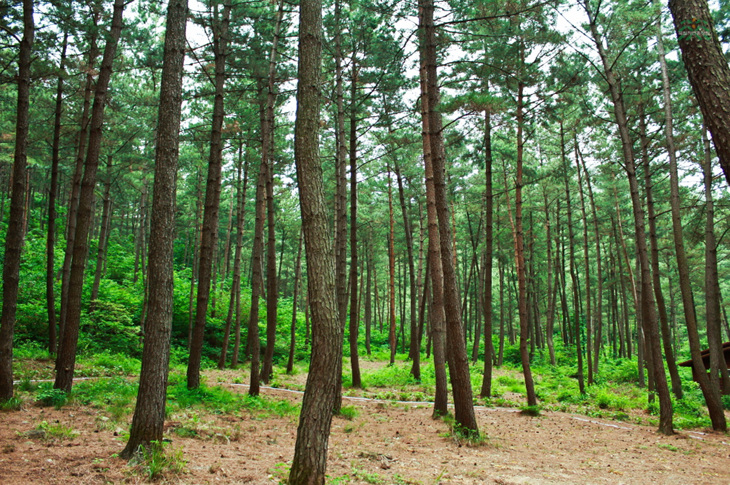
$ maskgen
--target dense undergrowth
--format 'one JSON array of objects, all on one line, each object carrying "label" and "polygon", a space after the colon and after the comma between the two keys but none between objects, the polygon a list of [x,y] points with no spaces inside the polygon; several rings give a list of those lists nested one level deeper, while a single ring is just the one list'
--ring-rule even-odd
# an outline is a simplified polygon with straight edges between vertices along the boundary
[{"label": "dense undergrowth", "polygon": [[[658,417],[658,403],[650,400],[648,390],[637,385],[638,377],[636,360],[604,359],[592,385],[587,386],[585,395],[579,392],[574,368],[562,347],[558,346],[557,366],[550,365],[546,355],[538,353],[533,356],[533,371],[539,403],[538,409],[526,409],[525,389],[515,348],[507,346],[503,366],[494,369],[491,397],[481,398],[478,393],[481,386],[483,362],[478,362],[470,367],[475,404],[480,406],[520,408],[532,414],[548,411],[561,411],[608,419],[654,425]],[[116,353],[85,353],[79,356],[77,376],[90,378],[78,381],[69,395],[52,388],[52,361],[46,350],[35,344],[23,344],[15,350],[15,374],[18,381],[18,397],[4,405],[4,409],[16,409],[28,403],[50,406],[88,406],[103,410],[102,424],[121,428],[122,433],[126,432],[126,423],[131,415],[137,391],[136,378],[140,368],[140,361],[137,357]],[[172,353],[167,412],[168,419],[178,423],[172,430],[178,435],[192,437],[217,436],[221,439],[230,439],[237,432],[217,428],[205,423],[204,415],[239,415],[246,412],[262,417],[269,415],[297,415],[299,407],[286,400],[274,400],[263,397],[252,397],[218,384],[246,384],[248,366],[216,375],[211,358],[204,360],[204,369],[216,382],[203,385],[200,389],[188,390],[185,384],[186,350],[176,347]],[[435,392],[435,379],[432,362],[422,355],[421,381],[416,381],[410,373],[411,363],[406,361],[407,354],[399,354],[395,365],[385,365],[389,357],[387,347],[374,347],[372,354],[361,356],[363,388],[352,388],[349,364],[346,359],[343,375],[344,395],[389,401],[430,402]],[[674,400],[674,422],[677,429],[711,427],[702,395],[686,369],[682,369],[684,397]],[[302,379],[295,379],[277,365],[271,386],[303,390]],[[298,361],[293,374],[306,374],[306,362]],[[730,409],[730,398],[726,396],[724,402],[726,409]]]}]

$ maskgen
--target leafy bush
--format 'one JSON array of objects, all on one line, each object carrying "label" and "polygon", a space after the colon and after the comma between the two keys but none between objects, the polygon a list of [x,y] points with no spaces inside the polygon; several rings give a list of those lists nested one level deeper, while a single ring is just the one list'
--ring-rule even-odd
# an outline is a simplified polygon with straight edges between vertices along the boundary
[{"label": "leafy bush", "polygon": [[83,313],[81,319],[81,330],[79,340],[79,348],[83,351],[94,353],[106,352],[116,354],[124,354],[136,357],[141,357],[141,350],[140,327],[133,323],[133,317],[129,309],[120,304],[108,301],[96,300],[95,309],[92,313]]},{"label": "leafy bush", "polygon": [[55,389],[50,387],[50,383],[46,383],[49,384],[40,390],[37,395],[37,402],[45,406],[52,406],[59,410],[67,401],[68,397],[66,392],[60,389]]}]

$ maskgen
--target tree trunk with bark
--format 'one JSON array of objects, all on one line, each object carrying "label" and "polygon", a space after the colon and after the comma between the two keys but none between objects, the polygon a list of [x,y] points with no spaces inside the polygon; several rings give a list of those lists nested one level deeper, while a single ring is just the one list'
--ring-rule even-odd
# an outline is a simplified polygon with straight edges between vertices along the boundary
[{"label": "tree trunk with bark", "polygon": [[658,314],[661,327],[661,335],[664,354],[670,376],[672,391],[677,399],[681,399],[683,394],[681,381],[671,344],[671,337],[669,327],[669,323],[663,291],[662,292],[659,265],[659,250],[657,236],[656,212],[654,207],[653,186],[648,152],[649,142],[647,135],[646,122],[643,105],[640,105],[640,126],[639,130],[645,188],[645,194],[649,227],[649,236],[654,295],[656,300]]},{"label": "tree trunk with bark", "polygon": [[69,280],[75,238],[78,203],[81,186],[81,181],[90,125],[89,112],[91,108],[91,100],[94,89],[94,76],[95,70],[94,65],[99,54],[97,43],[98,23],[101,13],[100,9],[94,8],[92,15],[94,26],[91,30],[89,42],[89,52],[87,73],[85,85],[82,111],[80,122],[74,172],[72,177],[66,223],[66,244],[62,269],[62,276],[61,297],[59,319],[59,343],[62,339],[65,327],[68,302]]},{"label": "tree trunk with bark", "polygon": [[451,219],[446,191],[445,154],[443,139],[441,113],[439,109],[440,99],[437,72],[437,51],[436,28],[434,22],[434,0],[421,0],[423,33],[428,103],[427,115],[429,119],[432,170],[434,190],[435,207],[438,219],[438,230],[440,238],[440,254],[442,263],[444,306],[446,321],[447,345],[447,356],[449,364],[449,372],[454,400],[455,420],[461,427],[463,432],[470,435],[479,435],[478,427],[474,413],[468,358],[466,351],[462,326],[459,296],[454,262],[455,256],[452,240]]},{"label": "tree trunk with bark", "polygon": [[312,349],[310,367],[300,415],[294,456],[288,482],[293,485],[324,484],[328,441],[333,410],[337,402],[336,383],[340,376],[342,357],[342,329],[338,314],[335,283],[335,264],[322,177],[322,170],[319,152],[319,122],[322,43],[322,0],[301,0],[300,7],[297,107],[295,127],[295,152],[302,221],[307,259],[308,295],[313,296],[309,302],[312,320]]},{"label": "tree trunk with bark", "polygon": [[358,350],[359,320],[358,287],[357,214],[357,107],[356,101],[358,78],[358,69],[356,57],[353,52],[352,67],[350,125],[349,153],[350,165],[350,302],[349,325],[349,344],[351,365],[352,383],[353,388],[361,388],[362,386],[359,363]]},{"label": "tree trunk with bark", "polygon": [[49,354],[54,355],[57,349],[57,322],[55,304],[54,284],[55,278],[55,263],[56,217],[57,217],[56,204],[58,193],[58,167],[60,155],[61,123],[63,108],[64,75],[66,55],[68,43],[68,33],[66,32],[63,39],[56,92],[56,99],[52,148],[51,177],[48,200],[48,219],[46,253],[46,299],[49,333]]},{"label": "tree trunk with bark", "polygon": [[714,26],[714,21],[706,0],[669,0],[669,8],[672,15],[684,66],[687,71],[689,80],[700,106],[704,121],[711,134],[726,180],[730,185],[730,68],[725,57]]},{"label": "tree trunk with bark", "polygon": [[[241,276],[241,259],[245,214],[246,194],[248,178],[248,160],[243,161],[243,142],[239,144],[238,165],[238,185],[236,205],[236,234],[232,282],[229,305],[221,353],[218,364],[218,369],[223,369],[225,366],[229,340],[233,317],[234,307],[236,308],[236,316],[235,339],[237,344],[240,344],[240,313],[238,309],[240,302]],[[238,345],[236,345],[234,351],[234,360],[237,360]],[[243,175],[240,173],[244,164],[243,171]]]},{"label": "tree trunk with bark", "polygon": [[703,165],[706,206],[705,241],[705,293],[708,345],[710,353],[710,362],[709,375],[712,385],[720,389],[723,394],[730,394],[730,378],[723,351],[723,345],[721,331],[720,293],[718,274],[717,246],[714,228],[714,201],[712,191],[712,159],[710,145],[704,126],[703,127],[702,134],[704,149],[704,161]]},{"label": "tree trunk with bark", "polygon": [[274,138],[274,111],[277,94],[276,89],[276,72],[277,52],[284,9],[284,1],[280,0],[271,51],[270,50],[267,90],[262,127],[262,161],[267,167],[266,188],[267,218],[268,239],[267,245],[267,341],[261,373],[262,383],[268,384],[273,373],[273,357],[275,344],[278,313],[278,281],[276,267],[275,207],[273,197],[274,162],[273,158]]},{"label": "tree trunk with bark", "polygon": [[287,374],[291,374],[293,371],[293,367],[295,355],[296,339],[297,308],[301,273],[301,260],[303,241],[303,232],[300,230],[297,254],[295,266],[295,272],[292,305],[292,317],[290,333],[290,339],[289,352],[286,370]]},{"label": "tree trunk with bark", "polygon": [[5,249],[3,267],[3,304],[0,319],[0,401],[7,401],[13,397],[13,373],[12,366],[14,334],[19,284],[20,261],[24,242],[24,234],[22,228],[24,217],[24,202],[26,189],[27,153],[29,126],[30,87],[31,79],[30,70],[35,29],[33,14],[33,0],[23,0],[23,35],[20,42],[18,58],[18,72],[16,132],[14,158],[12,170],[12,186],[9,218],[5,242]]},{"label": "tree trunk with bark", "polygon": [[483,272],[483,291],[482,310],[484,317],[484,343],[485,347],[483,379],[480,394],[482,398],[491,397],[491,385],[494,357],[494,351],[492,337],[493,318],[492,305],[493,292],[492,287],[494,226],[493,221],[493,200],[492,163],[493,165],[491,134],[492,129],[490,111],[486,109],[484,117],[485,182],[485,240]]},{"label": "tree trunk with bark", "polygon": [[176,186],[179,146],[179,132],[181,115],[183,66],[186,43],[185,35],[188,9],[187,0],[171,0],[168,6],[157,130],[149,256],[149,307],[145,329],[142,363],[138,394],[128,442],[120,456],[126,459],[131,458],[141,445],[148,446],[153,442],[162,443],[168,377],[173,308],[173,295]]},{"label": "tree trunk with bark", "polygon": [[602,39],[598,31],[594,14],[586,1],[584,7],[588,16],[591,34],[595,43],[603,68],[605,79],[608,85],[614,109],[614,114],[621,141],[624,165],[629,184],[633,209],[637,249],[641,272],[642,302],[642,321],[645,337],[648,341],[648,349],[651,353],[652,371],[660,403],[659,431],[664,434],[673,434],[672,415],[672,405],[664,369],[655,303],[653,297],[652,284],[645,230],[644,214],[640,198],[631,138],[622,94],[606,53]]},{"label": "tree trunk with bark", "polygon": [[201,238],[195,318],[190,346],[190,351],[187,372],[187,389],[197,389],[200,385],[200,368],[211,287],[211,280],[217,244],[221,186],[222,156],[222,130],[224,118],[224,92],[226,77],[226,60],[228,53],[228,32],[230,20],[231,4],[227,2],[223,8],[222,17],[219,18],[218,3],[215,3],[212,23],[213,39],[213,48],[215,60],[215,90],[209,152],[204,212]]},{"label": "tree trunk with bark", "polygon": [[62,338],[59,347],[54,387],[69,393],[72,387],[79,331],[84,273],[89,250],[88,239],[92,216],[97,172],[101,148],[104,112],[113,63],[122,29],[122,14],[126,3],[122,0],[115,0],[110,32],[106,44],[95,91],[90,126],[88,147],[80,191],[71,268],[69,278],[67,312]]},{"label": "tree trunk with bark", "polygon": [[703,393],[714,430],[727,431],[727,423],[718,389],[712,385],[707,375],[701,355],[701,351],[698,327],[690,278],[689,266],[684,246],[683,229],[680,212],[679,179],[673,133],[673,118],[671,104],[671,96],[668,70],[665,56],[660,23],[657,30],[657,47],[662,79],[665,122],[665,137],[669,160],[670,182],[670,200],[673,235],[685,321],[687,327],[691,358],[695,377]]}]

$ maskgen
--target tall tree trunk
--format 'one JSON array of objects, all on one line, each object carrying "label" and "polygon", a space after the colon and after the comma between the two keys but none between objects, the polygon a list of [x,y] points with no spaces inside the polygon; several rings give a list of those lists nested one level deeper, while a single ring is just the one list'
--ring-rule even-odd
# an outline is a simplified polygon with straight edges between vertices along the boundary
[{"label": "tall tree trunk", "polygon": [[652,288],[651,274],[645,232],[644,214],[641,202],[631,139],[622,95],[604,48],[603,40],[598,31],[593,12],[586,1],[584,6],[589,19],[590,30],[601,60],[606,81],[608,85],[614,109],[615,120],[618,126],[622,147],[624,167],[629,183],[634,216],[636,241],[641,271],[642,300],[642,320],[645,336],[648,341],[653,366],[652,371],[660,402],[660,414],[659,431],[664,434],[673,434],[672,416],[673,411],[663,363],[656,311]]},{"label": "tall tree trunk", "polygon": [[583,355],[581,341],[580,318],[580,305],[577,273],[575,259],[575,244],[573,228],[571,201],[568,174],[568,166],[565,147],[565,139],[563,126],[561,122],[560,128],[561,142],[561,157],[564,170],[564,180],[567,209],[568,241],[570,262],[569,260],[571,282],[573,297],[574,338],[575,342],[577,359],[577,375],[580,393],[585,395],[585,388],[583,368]]},{"label": "tall tree trunk", "polygon": [[358,348],[359,322],[358,287],[357,215],[357,105],[356,101],[358,78],[358,69],[356,56],[353,52],[352,66],[351,104],[350,121],[349,157],[350,161],[350,295],[349,332],[349,343],[352,379],[352,386],[359,389],[362,385],[359,365]]},{"label": "tall tree trunk", "polygon": [[[342,0],[335,0],[335,36],[334,40],[335,80],[336,101],[337,105],[335,171],[336,192],[335,197],[335,232],[336,284],[338,311],[341,325],[344,330],[347,314],[347,297],[348,293],[347,282],[347,202],[346,174],[347,146],[345,142],[345,123],[342,64],[343,55],[341,37],[342,28],[341,21]],[[353,98],[352,103],[356,103]]]},{"label": "tall tree trunk", "polygon": [[[236,204],[236,231],[235,250],[233,266],[233,276],[227,317],[221,353],[217,368],[221,369],[225,367],[226,358],[232,323],[234,308],[236,308],[236,315],[234,360],[237,360],[238,354],[238,345],[240,345],[240,312],[237,310],[240,305],[241,275],[241,259],[244,225],[247,184],[248,180],[248,159],[243,160],[243,142],[241,141],[239,145],[238,162],[238,185]],[[243,176],[241,172],[243,168]]]},{"label": "tall tree trunk", "polygon": [[[431,101],[428,92],[431,84],[428,80],[427,57],[425,25],[426,6],[424,2],[419,2],[419,42],[422,132],[423,154],[425,173],[425,185],[428,227],[428,265],[430,269],[429,277],[431,282],[431,304],[429,313],[430,333],[433,349],[433,361],[435,377],[435,389],[433,418],[446,415],[448,411],[448,404],[446,372],[446,319],[444,307],[443,273],[442,266],[439,224],[436,210],[431,138],[433,131],[431,127],[430,106]],[[431,18],[433,13],[431,4]]]},{"label": "tall tree trunk", "polygon": [[[518,95],[516,116],[517,120],[517,159],[515,189],[515,215],[513,223],[514,247],[518,286],[518,314],[520,326],[520,338],[519,345],[521,360],[527,395],[528,406],[536,406],[537,402],[528,353],[528,306],[523,224],[523,208],[522,197],[523,177],[523,136],[524,82],[518,81]],[[524,53],[520,53],[522,57],[524,63]]]},{"label": "tall tree trunk", "polygon": [[30,68],[35,29],[33,17],[33,0],[23,0],[23,36],[20,42],[18,60],[18,74],[16,132],[14,158],[12,172],[13,181],[12,186],[10,211],[6,236],[3,269],[3,304],[0,319],[0,401],[7,401],[13,397],[13,372],[12,368],[13,346],[19,284],[20,260],[24,242],[22,227],[24,216],[24,203],[26,187],[27,151],[29,127],[30,83]]},{"label": "tall tree trunk", "polygon": [[444,308],[446,319],[447,347],[447,357],[449,364],[449,373],[454,400],[455,420],[465,433],[478,435],[478,427],[474,413],[468,358],[465,347],[455,266],[455,254],[452,237],[451,218],[446,191],[445,154],[443,138],[441,114],[439,110],[440,99],[437,72],[437,53],[436,28],[434,22],[434,0],[420,0],[423,8],[422,25],[424,33],[426,76],[427,86],[429,124],[435,205],[437,213],[443,276]]},{"label": "tall tree trunk", "polygon": [[289,352],[286,370],[287,374],[291,374],[293,371],[293,367],[295,355],[296,333],[297,313],[297,309],[301,272],[301,260],[303,241],[303,232],[300,230],[297,254],[295,266],[295,272],[292,305],[292,317],[290,333],[290,339]]},{"label": "tall tree trunk", "polygon": [[66,320],[59,348],[54,387],[70,393],[72,387],[81,313],[81,302],[84,274],[88,252],[88,237],[92,217],[96,176],[101,148],[104,111],[113,64],[122,28],[122,14],[126,3],[122,0],[115,0],[110,32],[106,44],[95,91],[90,126],[88,147],[81,186],[70,276]]},{"label": "tall tree trunk", "polygon": [[394,231],[394,218],[392,188],[392,179],[390,166],[387,167],[388,175],[388,193],[389,215],[389,229],[388,246],[389,268],[389,336],[390,358],[390,365],[394,364],[397,350],[396,323],[395,266]]},{"label": "tall tree trunk", "polygon": [[684,313],[687,329],[694,377],[699,384],[705,399],[712,424],[714,430],[727,431],[727,424],[719,391],[709,380],[702,360],[698,327],[690,278],[689,266],[684,246],[683,229],[680,212],[679,179],[673,133],[673,122],[669,76],[666,62],[660,24],[657,33],[657,47],[662,76],[663,96],[665,120],[665,136],[669,160],[670,182],[670,202],[674,244]]},{"label": "tall tree trunk", "polygon": [[595,323],[594,360],[593,369],[596,374],[598,373],[600,352],[602,343],[603,301],[603,279],[602,256],[600,237],[596,204],[589,173],[586,166],[585,160],[581,153],[579,144],[577,152],[579,156],[585,177],[593,219],[593,226],[595,238],[596,264],[597,288],[596,296]]},{"label": "tall tree trunk", "polygon": [[71,183],[71,191],[68,204],[66,226],[66,244],[62,269],[62,276],[61,297],[59,319],[59,342],[62,340],[66,322],[68,301],[69,281],[76,229],[78,203],[81,187],[81,181],[90,125],[89,112],[91,108],[91,100],[94,89],[94,75],[96,71],[94,65],[99,54],[97,43],[98,23],[102,10],[94,7],[92,18],[94,25],[90,33],[88,63],[81,117],[74,171]]},{"label": "tall tree trunk", "polygon": [[372,258],[370,245],[366,243],[365,247],[366,261],[366,285],[364,303],[365,336],[365,345],[367,356],[371,355],[371,338],[372,316]]},{"label": "tall tree trunk", "polygon": [[112,202],[110,193],[111,189],[111,155],[109,155],[107,165],[107,179],[104,183],[104,191],[102,209],[101,227],[97,245],[97,254],[94,281],[93,280],[90,305],[90,310],[94,311],[98,297],[101,277],[105,263],[111,224],[111,212]]},{"label": "tall tree trunk", "polygon": [[289,480],[291,485],[324,484],[325,478],[328,439],[333,410],[337,402],[336,383],[339,378],[342,360],[342,329],[338,314],[335,283],[335,263],[325,200],[318,140],[322,38],[322,0],[301,0],[300,7],[297,107],[295,127],[295,153],[302,220],[308,268],[308,295],[317,295],[310,302],[313,332],[311,362],[300,416],[294,455]]},{"label": "tall tree trunk", "polygon": [[69,33],[65,32],[61,50],[61,54],[56,92],[56,99],[54,123],[54,131],[52,147],[51,179],[48,200],[48,220],[46,252],[46,299],[49,333],[49,354],[54,355],[57,349],[57,325],[54,288],[55,270],[55,256],[56,222],[57,213],[56,208],[56,201],[58,193],[58,169],[60,148],[61,122],[63,107],[64,72]]},{"label": "tall tree trunk", "polygon": [[272,46],[270,54],[266,101],[262,129],[262,161],[267,167],[266,191],[268,237],[267,244],[267,342],[261,374],[261,380],[267,385],[273,373],[273,357],[276,337],[278,296],[278,283],[276,261],[275,210],[273,196],[274,161],[272,153],[274,146],[274,111],[277,94],[275,80],[277,56],[277,52],[284,9],[284,1],[280,0]]},{"label": "tall tree trunk", "polygon": [[176,187],[182,95],[182,82],[187,14],[187,0],[171,0],[168,6],[157,130],[149,256],[149,309],[146,324],[138,395],[128,443],[119,456],[129,459],[141,445],[149,446],[153,442],[162,443],[170,351],[170,342],[173,314],[173,289]]},{"label": "tall tree trunk", "polygon": [[[546,341],[551,365],[556,366],[556,360],[554,344],[553,340],[555,311],[559,282],[558,271],[553,267],[557,268],[557,253],[555,259],[555,265],[553,266],[551,229],[550,213],[547,189],[544,192],[544,204],[545,216],[547,255],[547,276],[546,274],[548,302],[546,320]],[[555,274],[553,283],[553,273]]]},{"label": "tall tree trunk", "polygon": [[483,271],[483,291],[482,310],[484,318],[484,367],[482,384],[480,394],[482,398],[491,397],[491,385],[494,357],[494,350],[492,337],[493,329],[493,319],[492,302],[493,296],[492,283],[493,261],[493,243],[494,235],[493,218],[494,206],[492,167],[493,163],[491,134],[492,128],[490,110],[486,110],[484,116],[484,140],[485,162],[485,241]]},{"label": "tall tree trunk", "polygon": [[586,353],[588,372],[588,385],[592,385],[594,380],[593,375],[592,346],[592,323],[591,300],[590,259],[588,250],[589,246],[588,241],[588,224],[585,200],[581,170],[579,159],[577,136],[574,136],[575,152],[575,160],[578,177],[579,190],[581,206],[581,213],[583,225],[583,243],[585,274],[585,292],[586,310],[585,314],[586,330]]},{"label": "tall tree trunk", "polygon": [[702,134],[704,149],[704,162],[703,167],[706,204],[705,245],[705,294],[708,342],[710,357],[710,365],[709,372],[712,385],[720,388],[723,394],[730,394],[730,378],[723,351],[723,345],[721,331],[720,293],[718,274],[717,247],[714,229],[714,203],[712,191],[712,161],[710,145],[705,128],[703,127]]},{"label": "tall tree trunk", "polygon": [[416,380],[420,380],[420,342],[418,338],[418,326],[416,309],[417,301],[417,293],[415,265],[413,251],[413,232],[405,196],[404,186],[399,166],[396,160],[394,166],[399,193],[399,199],[403,220],[406,245],[409,284],[410,292],[409,311],[410,309],[410,334],[409,357],[413,362],[411,368],[411,373]]},{"label": "tall tree trunk", "polygon": [[214,6],[213,18],[211,27],[213,32],[213,48],[215,59],[215,90],[208,162],[208,166],[198,274],[198,289],[196,301],[195,321],[192,334],[187,372],[187,389],[197,389],[200,385],[200,368],[211,286],[211,279],[217,244],[221,183],[222,157],[222,131],[224,116],[224,91],[226,76],[226,60],[228,53],[228,30],[230,21],[231,3],[224,4],[221,18],[218,12],[218,2]]},{"label": "tall tree trunk", "polygon": [[714,21],[706,0],[669,0],[669,8],[672,15],[684,66],[687,71],[690,83],[700,106],[704,121],[711,134],[726,180],[730,185],[730,68],[725,57],[714,26]]},{"label": "tall tree trunk", "polygon": [[661,327],[661,335],[664,354],[670,376],[672,391],[677,399],[681,399],[683,394],[681,381],[671,344],[671,338],[668,318],[664,296],[662,291],[659,267],[659,251],[657,237],[656,215],[653,196],[653,186],[649,158],[649,141],[647,135],[645,113],[642,105],[640,105],[640,127],[639,131],[642,156],[643,173],[645,184],[645,194],[649,227],[649,236],[654,295],[656,300],[659,319]]}]

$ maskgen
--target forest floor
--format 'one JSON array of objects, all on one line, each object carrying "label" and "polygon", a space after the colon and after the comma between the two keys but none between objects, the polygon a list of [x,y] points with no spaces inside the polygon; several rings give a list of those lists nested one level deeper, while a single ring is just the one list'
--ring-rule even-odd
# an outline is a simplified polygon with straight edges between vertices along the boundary
[{"label": "forest floor", "polygon": [[[457,438],[446,422],[432,419],[429,403],[412,403],[347,397],[344,402],[351,419],[334,417],[329,445],[328,483],[409,484],[726,484],[730,483],[730,436],[705,430],[681,431],[672,436],[659,435],[653,427],[559,412],[543,411],[539,417],[529,417],[512,408],[475,408],[484,442],[475,446]],[[124,446],[125,423],[115,423],[108,409],[70,404],[58,409],[26,403],[21,410],[0,413],[0,484],[68,484],[143,483],[149,480],[144,471],[116,457]],[[158,482],[189,484],[285,483],[295,444],[298,419],[295,413],[284,414],[250,411],[234,415],[190,410],[170,415],[166,423],[171,444],[166,448],[177,464],[185,463],[183,471],[164,473]],[[292,390],[262,388],[262,395],[299,404],[306,374],[292,376],[277,376],[277,384]],[[239,371],[206,371],[207,382],[245,394],[247,389]],[[180,429],[191,427],[194,423],[194,432],[180,433]],[[377,362],[362,362],[367,366],[385,365]]]}]

